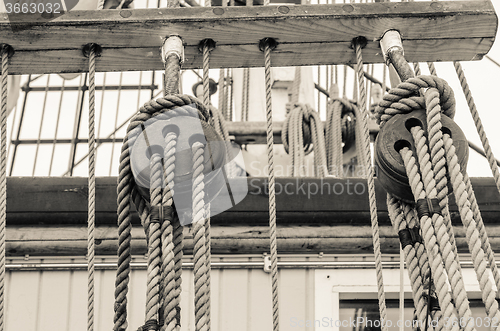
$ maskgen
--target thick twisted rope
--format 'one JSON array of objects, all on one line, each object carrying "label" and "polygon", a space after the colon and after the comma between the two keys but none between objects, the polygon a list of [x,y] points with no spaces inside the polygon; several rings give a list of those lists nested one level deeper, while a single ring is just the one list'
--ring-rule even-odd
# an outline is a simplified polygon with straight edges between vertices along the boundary
[{"label": "thick twisted rope", "polygon": [[[207,330],[211,330],[210,303],[210,268],[211,270],[210,261],[210,222],[209,211],[207,216],[205,213],[203,218],[205,237],[205,260],[206,268],[205,266],[206,278],[205,290],[206,304],[206,326]],[[203,86],[204,104],[208,107],[210,106],[209,83],[210,55],[210,48],[207,41],[203,48]],[[228,134],[225,125],[225,121],[221,113],[213,107],[209,107],[212,111],[212,117],[217,133],[221,136],[224,141],[228,141]],[[199,153],[200,146],[197,145],[193,154]],[[206,0],[206,6],[211,6],[211,0]],[[219,88],[219,93],[223,94],[222,84]],[[203,155],[200,156],[198,156],[197,161],[200,157],[203,161]],[[200,165],[202,172],[204,166]],[[195,178],[195,174],[193,171],[193,178]],[[226,153],[230,153],[228,149]],[[195,189],[193,185],[193,193]],[[193,158],[193,165],[195,162]],[[194,205],[194,198],[193,200],[193,207]],[[193,215],[194,213],[194,207],[193,209]],[[203,205],[204,208],[207,207]]]},{"label": "thick twisted rope", "polygon": [[127,298],[130,269],[131,253],[130,249],[131,237],[131,227],[132,229],[130,210],[130,200],[132,187],[133,177],[130,167],[130,163],[129,147],[127,143],[122,144],[122,152],[120,158],[120,164],[117,191],[118,209],[117,207],[118,221],[118,231],[119,235],[118,246],[118,265],[115,283],[114,327],[113,328],[114,331],[121,331],[126,330],[128,325],[127,320]]},{"label": "thick twisted rope", "polygon": [[[357,132],[361,133],[358,137],[360,149],[358,153],[360,157],[361,163],[365,168],[367,179],[369,199],[373,242],[374,250],[377,279],[378,299],[379,304],[380,318],[383,320],[387,320],[385,300],[385,295],[382,271],[382,259],[380,247],[380,243],[378,221],[376,203],[375,187],[371,162],[370,141],[368,122],[369,115],[366,106],[367,95],[365,89],[364,76],[361,46],[357,41],[354,46],[357,60],[356,69],[359,87],[360,103],[360,109],[357,109],[356,118],[356,124],[358,128]],[[389,330],[386,323],[382,328],[385,331]]]},{"label": "thick twisted rope", "polygon": [[95,215],[95,162],[96,158],[95,151],[95,60],[96,54],[95,49],[95,45],[90,46],[89,59],[89,130],[88,146],[89,150],[88,154],[89,159],[88,196],[88,242],[87,249],[88,271],[88,290],[87,331],[94,331],[94,279],[95,261],[94,257],[95,253],[94,243]]},{"label": "thick twisted rope", "polygon": [[[174,269],[175,289],[174,294],[174,298],[176,313],[176,328],[180,330],[181,320],[181,310],[180,305],[182,286],[182,268],[183,246],[183,226],[181,225],[176,213],[173,213],[173,239]],[[180,66],[179,59],[173,56],[167,57],[167,61],[165,63],[165,71],[164,94],[165,97],[170,96],[176,96],[179,91],[178,80],[180,73]],[[168,0],[169,7],[178,7],[179,5],[178,0]]]},{"label": "thick twisted rope", "polygon": [[4,308],[5,304],[5,251],[6,229],[6,203],[7,195],[6,174],[7,152],[6,144],[7,140],[7,116],[8,112],[7,105],[7,99],[8,93],[7,89],[8,67],[8,50],[6,45],[2,45],[1,51],[2,59],[2,81],[1,86],[2,90],[1,101],[0,128],[1,133],[0,158],[0,330],[4,330],[5,326],[4,320],[5,316]]},{"label": "thick twisted rope", "polygon": [[469,177],[466,173],[464,176],[464,182],[466,186],[469,200],[471,204],[471,208],[473,212],[477,227],[481,238],[482,248],[486,253],[493,276],[494,276],[495,284],[497,284],[497,299],[499,295],[499,290],[500,276],[496,263],[493,251],[487,235],[486,230],[473,189]]},{"label": "thick twisted rope", "polygon": [[[453,268],[453,271],[447,270],[448,276],[452,281],[452,289],[454,289],[453,280],[456,276],[459,282],[458,284],[460,289],[464,287],[460,263],[452,224],[448,206],[448,190],[446,162],[444,154],[442,135],[441,112],[441,107],[439,103],[439,91],[435,88],[429,88],[424,92],[427,116],[427,120],[430,154],[432,165],[434,184],[437,191],[436,197],[442,210],[442,217],[438,219],[443,222],[445,226],[447,235],[438,237],[440,241],[441,253],[444,255],[451,254],[443,259],[447,262],[449,257],[454,259],[453,263],[450,263],[447,268]],[[467,319],[470,317],[470,310],[468,300],[458,301],[455,297],[455,304],[461,317],[465,318],[462,314],[466,313]],[[463,289],[459,295],[466,297],[465,289]],[[443,250],[444,246],[452,251]],[[471,326],[467,325],[466,328],[471,330]]]},{"label": "thick twisted rope", "polygon": [[[466,234],[468,246],[472,255],[472,259],[477,278],[479,283],[482,294],[482,299],[488,315],[491,319],[495,318],[500,320],[500,312],[498,309],[498,303],[495,298],[496,294],[490,281],[486,268],[487,263],[485,259],[485,254],[482,247],[480,235],[475,221],[473,215],[466,186],[464,180],[456,154],[452,139],[448,134],[444,134],[443,137],[445,147],[447,163],[449,170],[451,183],[453,187],[453,191],[459,210]],[[497,325],[496,330],[500,329]]]},{"label": "thick twisted rope", "polygon": [[444,152],[442,136],[441,109],[439,102],[439,91],[435,88],[429,88],[424,93],[427,114],[426,118],[427,122],[429,142],[430,153],[437,193],[437,195],[450,241],[456,263],[460,271],[460,263],[458,259],[458,255],[454,233],[448,206],[448,183],[447,181]]},{"label": "thick twisted rope", "polygon": [[210,205],[208,202],[205,206],[204,224],[205,228],[205,254],[206,276],[206,289],[207,311],[206,316],[207,320],[206,324],[207,326],[207,330],[210,331],[211,329],[211,274],[210,276],[211,270],[211,246],[210,239],[211,241],[210,234]]},{"label": "thick twisted rope", "polygon": [[443,113],[453,119],[455,111],[455,100],[453,91],[449,86],[445,80],[435,76],[427,76],[423,75],[417,77],[411,78],[392,89],[386,94],[380,102],[375,111],[375,116],[381,128],[393,116],[397,114],[409,113],[414,110],[425,109],[425,101],[423,96],[416,95],[421,88],[429,88],[434,87],[439,91],[440,103]]},{"label": "thick twisted rope", "polygon": [[193,218],[194,248],[193,254],[194,266],[195,310],[195,327],[197,331],[203,331],[208,330],[208,322],[209,314],[208,310],[207,279],[206,253],[205,218],[204,185],[203,162],[203,157],[204,149],[201,143],[197,142],[192,145],[193,157],[193,179],[192,190],[193,198],[192,202]]},{"label": "thick twisted rope", "polygon": [[325,144],[328,170],[331,175],[342,176],[343,174],[343,152],[348,150],[352,145],[355,140],[355,120],[354,111],[355,105],[346,99],[340,99],[334,95],[339,93],[330,93],[331,96],[335,96],[329,102],[329,106],[327,109],[327,116],[325,132]]},{"label": "thick twisted rope", "polygon": [[250,69],[248,68],[244,68],[243,71],[243,79],[242,96],[241,121],[248,121],[249,117],[249,91],[250,73]]},{"label": "thick twisted rope", "polygon": [[[203,54],[203,77],[202,81],[203,87],[203,103],[208,106],[210,105],[210,96],[209,75],[209,70],[210,52],[211,50],[207,42],[204,45],[202,50]],[[204,2],[210,4],[210,0],[207,0]]]},{"label": "thick twisted rope", "polygon": [[[118,195],[118,229],[119,237],[117,277],[115,283],[115,301],[114,330],[118,331],[127,329],[127,297],[130,269],[131,254],[130,253],[131,231],[130,199],[133,198],[144,226],[149,228],[149,204],[138,194],[133,177],[130,164],[130,148],[134,143],[141,125],[152,117],[163,113],[168,116],[193,116],[207,122],[209,114],[204,105],[197,99],[188,95],[167,95],[169,96],[148,101],[131,120],[127,130],[127,134],[124,140],[120,157],[120,164],[117,191]],[[180,301],[182,264],[182,228],[177,217],[174,217],[174,253],[176,288],[175,294],[176,302]],[[177,305],[177,323],[180,324],[180,310]]]},{"label": "thick twisted rope", "polygon": [[[325,176],[328,172],[327,169],[325,139],[323,127],[319,114],[308,105],[296,104],[292,110],[287,115],[282,132],[282,140],[286,152],[292,155],[292,162],[293,176],[304,176],[303,172],[305,165],[305,155],[309,153],[314,149],[314,169],[316,174],[321,177]],[[305,137],[304,130],[304,126],[308,126],[308,135],[311,141],[304,144]],[[310,148],[310,142],[314,147]]]},{"label": "thick twisted rope", "polygon": [[229,68],[228,81],[226,85],[229,91],[228,96],[227,106],[228,112],[228,119],[229,121],[233,121],[233,100],[234,96],[233,81],[233,70]]},{"label": "thick twisted rope", "polygon": [[[279,331],[279,306],[278,291],[277,244],[276,205],[275,188],[274,165],[273,133],[272,108],[271,74],[271,48],[268,41],[265,41],[263,47],[264,54],[265,76],[266,98],[267,141],[268,167],[269,167],[268,178],[269,204],[270,247],[271,257],[272,299],[273,321],[273,331]],[[268,0],[264,0],[268,5]]]},{"label": "thick twisted rope", "polygon": [[[465,74],[460,63],[455,61],[454,66],[459,80],[475,125],[481,141],[484,150],[498,190],[500,193],[500,175],[495,157],[492,151],[485,131],[477,109],[473,97],[466,79]],[[497,269],[495,260],[490,247],[484,247],[488,257],[494,276],[497,289],[500,289],[500,275]],[[482,219],[475,218],[477,221],[478,226],[482,226]],[[484,243],[487,239],[482,239]],[[485,231],[480,230],[481,234]],[[481,238],[484,238],[483,234]],[[500,291],[496,292],[500,294]]]},{"label": "thick twisted rope", "polygon": [[342,108],[342,103],[334,100],[330,93],[332,99],[328,101],[327,118],[327,127],[325,133],[326,138],[327,164],[330,174],[340,177],[342,173],[343,162],[342,143],[342,130],[341,126]]},{"label": "thick twisted rope", "polygon": [[[439,252],[442,257],[447,274],[450,281],[452,295],[460,318],[468,322],[472,315],[470,309],[458,259],[448,234],[443,216],[439,213],[432,214],[432,222],[436,239],[439,246]],[[424,131],[421,127],[416,126],[411,129],[417,152],[418,160],[420,167],[425,194],[425,198],[432,199],[437,199],[437,194],[435,177],[430,160],[430,156],[428,152],[427,141]],[[464,330],[473,330],[473,324],[467,323]]]},{"label": "thick twisted rope", "polygon": [[[158,322],[159,318],[160,296],[159,284],[160,280],[161,246],[161,234],[159,222],[154,222],[150,221],[148,228],[149,239],[148,248],[147,286],[146,313],[145,322],[147,322],[152,320]],[[162,192],[163,181],[162,178],[162,164],[160,154],[155,153],[151,156],[150,163],[150,201],[151,207],[161,208]]]},{"label": "thick twisted rope", "polygon": [[[408,273],[412,287],[414,304],[418,321],[424,321],[427,315],[427,300],[423,297],[424,286],[424,282],[427,278],[422,273],[422,267],[420,266],[419,253],[426,256],[425,252],[418,252],[419,249],[424,251],[424,247],[419,242],[411,245],[406,245],[403,249],[405,259]],[[390,219],[394,228],[398,233],[407,229],[414,229],[416,225],[414,221],[413,224],[407,223],[407,217],[402,209],[401,202],[396,198],[387,193],[387,203]],[[415,218],[410,218],[413,222]]]},{"label": "thick twisted rope", "polygon": [[[162,270],[161,272],[162,278],[160,287],[162,295],[161,315],[160,322],[163,320],[163,325],[160,324],[161,331],[172,331],[176,329],[177,323],[176,319],[177,313],[177,307],[180,303],[176,300],[175,293],[176,288],[175,279],[175,267],[174,254],[173,231],[173,214],[166,215],[161,226],[162,261],[161,266]],[[176,141],[176,133],[171,131],[167,133],[165,140],[163,172],[164,174],[164,186],[162,194],[162,205],[173,208],[174,180]]]},{"label": "thick twisted rope", "polygon": [[219,88],[218,95],[218,106],[221,111],[221,112],[226,120],[230,120],[227,108],[226,109],[227,103],[226,105],[227,97],[227,86],[225,83],[225,69],[220,68],[222,69],[219,69],[219,77],[218,84]]},{"label": "thick twisted rope", "polygon": [[[434,230],[432,226],[432,219],[425,214],[420,217],[420,223],[422,227],[422,233],[426,249],[427,249],[429,261],[432,273],[434,277],[437,293],[443,316],[449,320],[456,320],[453,306],[451,302],[451,298],[446,281],[446,276],[444,272],[443,261],[439,252],[439,248]],[[400,150],[413,194],[416,200],[428,198],[426,196],[416,160],[411,150],[406,147]],[[459,329],[457,324],[453,324],[451,329],[455,331]]]}]

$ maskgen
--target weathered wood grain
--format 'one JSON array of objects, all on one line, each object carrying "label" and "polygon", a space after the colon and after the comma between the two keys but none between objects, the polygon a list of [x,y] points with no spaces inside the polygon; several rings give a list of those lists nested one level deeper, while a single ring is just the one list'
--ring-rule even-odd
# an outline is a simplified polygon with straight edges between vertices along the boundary
[{"label": "weathered wood grain", "polygon": [[258,48],[258,41],[265,37],[274,37],[279,44],[272,56],[272,65],[279,66],[326,64],[351,64],[355,62],[354,54],[350,46],[352,38],[363,36],[369,41],[363,53],[365,63],[382,62],[378,41],[385,31],[395,28],[401,32],[408,61],[431,61],[476,60],[488,52],[493,43],[498,23],[497,17],[489,0],[474,1],[453,1],[320,5],[287,5],[277,6],[150,9],[87,11],[73,11],[47,22],[43,19],[25,15],[0,15],[0,28],[1,42],[9,44],[17,51],[11,59],[10,72],[15,74],[28,73],[73,72],[87,71],[87,59],[81,54],[82,46],[88,43],[98,43],[104,50],[96,65],[97,71],[119,71],[163,69],[158,50],[167,35],[179,34],[185,43],[186,60],[183,68],[201,68],[202,59],[197,46],[202,39],[209,38],[214,39],[218,45],[211,55],[211,67],[248,67],[263,66],[263,57]]},{"label": "weathered wood grain", "polygon": [[[371,227],[369,225],[357,226],[348,225],[336,226],[280,225],[277,232],[278,242],[278,250],[280,254],[309,254],[322,252],[326,254],[369,254],[373,252]],[[66,256],[85,255],[87,247],[87,228],[80,227],[36,227],[28,229],[24,227],[7,227],[6,256],[49,256],[53,255]],[[211,229],[211,244],[212,254],[261,254],[269,251],[269,228],[265,226],[223,226],[213,225]],[[97,227],[95,233],[96,255],[115,255],[118,247],[118,236],[116,227]],[[399,253],[399,241],[396,233],[391,226],[381,226],[380,231],[382,253]],[[141,227],[134,227],[132,231],[132,254],[141,255],[147,252],[146,242],[144,232]],[[500,251],[500,225],[490,225],[486,228],[494,251]],[[463,254],[468,251],[464,229],[458,226],[454,226],[458,251]],[[184,254],[192,254],[193,246],[193,236],[191,232],[191,227],[184,227]]]}]

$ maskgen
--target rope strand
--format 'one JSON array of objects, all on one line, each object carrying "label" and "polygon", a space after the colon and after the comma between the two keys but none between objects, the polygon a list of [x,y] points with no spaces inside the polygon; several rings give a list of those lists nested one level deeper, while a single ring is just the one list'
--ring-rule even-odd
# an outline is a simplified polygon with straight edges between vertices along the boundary
[{"label": "rope strand", "polygon": [[94,271],[95,267],[94,262],[95,248],[94,250],[95,208],[95,162],[96,158],[95,151],[95,60],[96,54],[94,45],[92,45],[89,54],[89,138],[88,143],[89,153],[88,151],[89,163],[88,192],[88,245],[87,249],[88,269],[88,306],[87,329],[89,331],[94,331]]},{"label": "rope strand", "polygon": [[8,69],[8,50],[6,45],[3,45],[1,50],[2,58],[2,93],[0,121],[1,138],[0,153],[1,157],[0,164],[0,330],[4,330],[5,326],[5,293],[5,251],[6,229],[6,195],[7,191],[6,178],[7,148],[6,149],[7,137],[7,116],[8,112],[7,105],[7,99],[8,93],[7,89]]},{"label": "rope strand", "polygon": [[[359,87],[359,93],[361,106],[356,115],[356,124],[361,135],[357,137],[360,142],[359,146],[362,148],[359,152],[361,164],[365,167],[364,171],[366,172],[369,198],[373,242],[377,279],[378,294],[379,308],[381,320],[386,321],[387,317],[382,269],[382,258],[381,254],[377,211],[376,202],[375,187],[373,175],[373,170],[371,164],[370,139],[367,120],[369,116],[366,106],[367,95],[365,89],[361,45],[356,41],[355,46],[356,59],[357,61],[356,69]],[[387,322],[382,327],[382,331],[388,331]]]},{"label": "rope strand", "polygon": [[209,329],[208,325],[209,321],[207,286],[206,242],[205,225],[205,214],[206,212],[204,198],[203,154],[204,152],[203,144],[199,142],[195,142],[192,147],[193,153],[193,179],[192,190],[193,198],[192,202],[193,218],[194,250],[193,254],[194,266],[195,305],[195,326],[197,331],[205,331]]},{"label": "rope strand", "polygon": [[[274,165],[273,134],[273,122],[271,80],[271,49],[269,44],[269,40],[264,42],[265,85],[266,89],[266,109],[267,131],[267,143],[268,165],[269,169],[268,178],[269,202],[269,215],[270,237],[271,265],[272,291],[273,326],[273,331],[279,331],[279,311],[278,288],[277,247],[276,211],[275,188]],[[268,3],[270,0],[264,0]]]}]

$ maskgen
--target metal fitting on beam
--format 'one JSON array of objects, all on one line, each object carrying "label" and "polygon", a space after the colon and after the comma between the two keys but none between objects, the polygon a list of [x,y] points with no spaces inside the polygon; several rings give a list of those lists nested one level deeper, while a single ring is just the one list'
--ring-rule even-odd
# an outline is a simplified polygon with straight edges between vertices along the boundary
[{"label": "metal fitting on beam", "polygon": [[184,48],[182,40],[179,36],[175,35],[172,35],[167,38],[166,38],[162,47],[161,48],[161,54],[163,63],[165,63],[168,57],[173,54],[174,55],[178,57],[180,63],[181,65],[184,61]]},{"label": "metal fitting on beam", "polygon": [[389,65],[390,61],[390,57],[389,55],[391,52],[398,51],[404,56],[404,51],[401,38],[399,31],[395,30],[389,30],[385,32],[380,41],[380,45],[382,50],[385,63]]}]

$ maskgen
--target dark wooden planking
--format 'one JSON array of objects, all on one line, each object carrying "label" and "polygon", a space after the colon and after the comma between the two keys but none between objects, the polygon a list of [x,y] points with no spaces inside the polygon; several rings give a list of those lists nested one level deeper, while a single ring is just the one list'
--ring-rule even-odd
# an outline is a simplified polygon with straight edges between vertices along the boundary
[{"label": "dark wooden planking", "polygon": [[[367,38],[368,44],[364,52],[365,63],[382,62],[378,40],[387,29],[398,29],[403,36],[406,56],[409,61],[442,61],[479,59],[489,51],[494,40],[497,26],[497,18],[489,0],[476,1],[454,1],[354,4],[252,7],[149,9],[89,11],[73,11],[47,22],[28,16],[0,15],[0,26],[1,42],[12,45],[17,52],[12,59],[11,73],[79,72],[87,70],[87,61],[81,54],[82,45],[89,43],[98,43],[104,48],[102,56],[97,62],[97,71],[118,71],[163,69],[158,52],[163,38],[171,34],[180,34],[186,45],[186,57],[185,68],[201,68],[201,55],[196,47],[202,39],[211,38],[217,42],[217,48],[212,52],[211,67],[251,67],[263,65],[263,57],[257,46],[259,40],[265,37],[275,37],[280,44],[273,54],[272,63],[276,66],[346,63],[354,63],[354,53],[348,48],[353,37],[363,36]],[[11,23],[17,21],[31,21],[24,29],[12,30]]]},{"label": "dark wooden planking", "polygon": [[[307,254],[318,253],[369,254],[373,253],[371,227],[367,225],[359,226],[332,226],[280,225],[277,232],[278,242],[278,253],[283,254]],[[63,256],[85,255],[87,248],[87,229],[81,226],[76,227],[7,227],[6,256],[23,256],[27,255],[46,256],[54,255]],[[212,254],[261,254],[269,251],[269,228],[265,226],[223,226],[213,225],[211,229],[211,248]],[[97,227],[95,233],[95,239],[96,255],[115,255],[118,247],[118,236],[116,227]],[[380,226],[381,252],[394,254],[399,252],[399,241],[396,233],[391,226]],[[146,254],[147,250],[144,232],[141,227],[133,227],[132,232],[132,255]],[[500,225],[488,225],[486,229],[494,251],[500,251]],[[458,226],[454,227],[458,251],[463,253],[468,251],[464,229]],[[193,245],[193,238],[190,227],[184,227],[184,252],[192,255]]]},{"label": "dark wooden planking", "polygon": [[[344,179],[328,178],[321,179],[313,178],[276,178],[278,224],[320,224],[339,225],[343,224],[362,225],[369,224],[370,220],[365,180],[357,178]],[[53,226],[87,224],[87,179],[82,177],[29,177],[25,178],[9,177],[7,197],[7,226],[30,225],[48,225]],[[243,185],[247,182],[249,192],[242,202],[231,209],[212,218],[213,225],[268,225],[268,197],[266,193],[266,178],[239,178]],[[96,219],[97,225],[116,225],[117,218],[116,213],[116,177],[98,177],[96,189]],[[492,178],[471,178],[472,182],[485,223],[497,224],[500,217],[500,196]],[[389,224],[387,211],[385,190],[376,182],[376,192],[378,212],[381,224]],[[459,215],[452,198],[451,213],[454,223],[459,224]],[[141,224],[135,211],[132,219],[135,225]],[[355,184],[362,195],[353,194]],[[286,187],[291,194],[287,194],[282,190]],[[319,192],[313,194],[317,187]],[[339,192],[343,186],[344,192]]]}]

